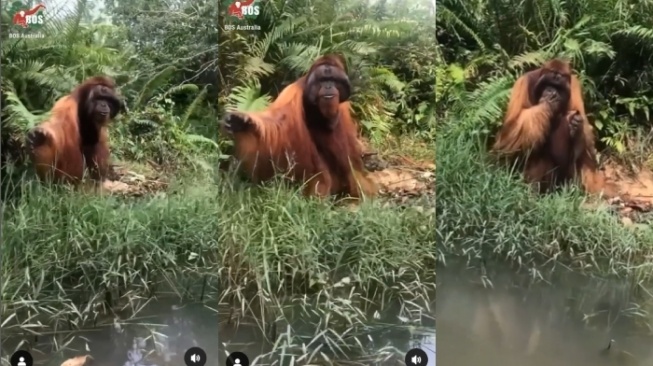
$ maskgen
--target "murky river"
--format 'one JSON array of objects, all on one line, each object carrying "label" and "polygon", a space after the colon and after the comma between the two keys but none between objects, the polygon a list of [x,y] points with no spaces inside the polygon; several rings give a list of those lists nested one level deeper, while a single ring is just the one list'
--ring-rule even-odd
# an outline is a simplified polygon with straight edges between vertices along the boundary
[{"label": "murky river", "polygon": [[437,342],[438,364],[449,366],[470,366],[474,365],[495,366],[546,366],[653,365],[653,339],[649,323],[653,320],[646,308],[653,308],[653,299],[651,290],[625,280],[592,278],[572,272],[559,266],[555,271],[542,271],[539,281],[537,272],[520,271],[505,264],[487,264],[485,268],[471,268],[464,262],[449,261],[447,266],[439,264],[437,268],[438,291],[436,316],[438,337]]},{"label": "murky river", "polygon": [[[427,366],[435,366],[435,294],[433,290],[420,298],[432,300],[425,304],[420,304],[418,300],[367,303],[365,307],[350,306],[349,302],[339,303],[336,299],[328,305],[322,303],[316,308],[298,304],[284,306],[283,314],[274,324],[274,329],[268,332],[266,341],[258,325],[246,321],[237,326],[226,319],[221,320],[220,334],[223,345],[230,351],[247,349],[260,365],[280,364],[285,365],[358,365],[375,366],[404,365],[405,352],[413,348],[421,348],[427,353],[429,361]],[[345,360],[356,363],[346,363]]]},{"label": "murky river", "polygon": [[[181,304],[175,299],[161,299],[143,306],[134,318],[129,314],[117,313],[115,317],[100,317],[95,326],[86,326],[84,331],[63,331],[38,337],[32,336],[10,336],[10,332],[2,332],[2,366],[9,365],[8,358],[17,348],[28,349],[34,357],[36,365],[59,366],[63,360],[73,356],[89,354],[95,358],[94,366],[153,366],[184,365],[183,357],[186,350],[194,346],[204,349],[207,354],[206,366],[225,365],[226,357],[230,352],[239,351],[246,353],[249,357],[251,365],[303,365],[312,359],[311,364],[324,365],[337,365],[339,359],[353,359],[362,364],[372,366],[403,365],[403,355],[409,348],[422,347],[429,355],[429,366],[435,366],[434,306],[426,313],[415,316],[406,315],[406,306],[399,304],[386,304],[382,309],[370,309],[367,323],[344,328],[337,325],[321,326],[322,329],[333,329],[334,334],[321,334],[300,318],[291,322],[278,322],[274,331],[261,332],[261,324],[253,319],[241,318],[236,322],[230,320],[228,307],[211,304]],[[349,350],[342,345],[351,345]]]},{"label": "murky river", "polygon": [[[98,366],[152,366],[183,365],[183,354],[189,347],[198,346],[206,351],[208,358],[207,366],[224,365],[228,352],[239,351],[246,352],[254,365],[302,365],[311,362],[318,365],[345,364],[342,360],[353,359],[362,365],[376,366],[401,365],[405,351],[418,346],[427,352],[430,366],[435,366],[435,334],[432,314],[437,309],[437,357],[440,365],[451,366],[485,365],[490,366],[566,366],[653,365],[653,341],[650,311],[653,307],[653,290],[631,280],[594,278],[572,272],[559,266],[554,271],[530,272],[509,267],[505,264],[489,264],[483,269],[450,260],[447,266],[438,265],[438,289],[437,306],[423,307],[397,302],[360,309],[349,307],[344,313],[338,309],[328,316],[322,313],[312,319],[312,309],[294,310],[293,316],[277,321],[265,333],[254,319],[227,316],[234,310],[219,304],[180,304],[173,298],[145,304],[135,317],[118,312],[113,316],[99,317],[95,325],[76,332],[61,330],[55,335],[9,337],[11,331],[3,328],[2,339],[3,365],[8,365],[7,358],[21,341],[28,342],[20,347],[30,349],[38,365],[60,365],[63,360],[74,355],[92,354]],[[342,319],[357,319],[349,324]]]},{"label": "murky river", "polygon": [[[207,305],[199,304],[181,304],[171,298],[161,301],[151,301],[134,316],[128,312],[117,312],[114,317],[102,316],[94,326],[88,325],[77,331],[64,330],[47,332],[42,336],[19,336],[6,331],[2,332],[2,366],[9,365],[8,358],[18,348],[28,350],[34,358],[35,365],[60,365],[65,359],[79,355],[90,355],[94,358],[96,366],[151,366],[184,365],[184,354],[189,347],[198,346],[206,351],[208,360],[217,360],[218,352],[216,345],[220,342],[216,331],[218,320],[217,312]],[[218,365],[208,361],[207,366]]]},{"label": "murky river", "polygon": [[[373,366],[398,365],[404,365],[404,353],[411,348],[419,347],[425,351],[429,358],[428,366],[435,366],[435,327],[418,327],[396,324],[377,325],[368,327],[366,334],[361,334],[355,337],[350,337],[349,341],[343,342],[353,345],[359,342],[363,344],[365,351],[361,352],[360,346],[352,347],[351,352],[344,352],[347,356],[340,356],[330,348],[328,342],[324,342],[317,347],[307,339],[306,345],[312,344],[310,351],[316,351],[318,347],[327,356],[334,361],[333,365],[338,365],[345,360],[357,362],[348,364],[357,364]],[[280,365],[272,361],[284,359],[285,365],[302,365],[306,364],[317,365],[332,365],[316,352],[317,356],[311,357],[302,356],[301,346],[293,351],[293,347],[288,347],[283,358],[283,350],[278,349],[274,352],[275,345],[263,342],[261,332],[253,325],[240,326],[238,329],[225,325],[221,329],[221,338],[226,343],[221,346],[229,351],[246,350],[252,361],[252,356],[257,359],[257,365]],[[280,339],[284,341],[283,335]],[[221,356],[221,361],[225,358]]]}]

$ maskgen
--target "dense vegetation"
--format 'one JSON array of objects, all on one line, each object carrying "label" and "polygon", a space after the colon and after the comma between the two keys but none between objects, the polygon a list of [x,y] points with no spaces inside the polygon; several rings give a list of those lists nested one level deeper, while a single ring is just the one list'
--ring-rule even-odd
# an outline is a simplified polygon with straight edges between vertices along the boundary
[{"label": "dense vegetation", "polygon": [[607,158],[640,168],[651,168],[651,108],[653,104],[653,66],[653,23],[647,15],[653,5],[650,1],[631,2],[618,0],[592,1],[481,1],[437,0],[437,65],[436,108],[438,115],[437,153],[438,173],[437,235],[438,249],[459,254],[508,257],[524,264],[542,256],[581,262],[582,266],[620,271],[632,270],[648,276],[639,264],[648,261],[653,250],[653,232],[648,225],[623,226],[606,208],[591,209],[580,207],[586,197],[573,190],[545,197],[536,197],[521,183],[504,170],[496,169],[487,159],[488,138],[492,138],[502,120],[510,89],[517,76],[554,56],[562,56],[571,60],[583,83],[586,109],[598,132],[603,162]]},{"label": "dense vegetation", "polygon": [[[48,9],[42,39],[9,39],[7,26],[2,31],[2,179],[3,202],[2,297],[3,337],[66,331],[57,341],[61,350],[73,333],[66,330],[86,327],[102,315],[83,305],[105,303],[105,292],[120,296],[134,308],[153,295],[163,282],[180,294],[193,283],[204,282],[207,291],[232,308],[230,318],[260,317],[256,322],[269,334],[270,325],[281,318],[294,325],[297,299],[303,299],[303,314],[319,318],[308,331],[293,328],[273,346],[272,352],[323,359],[353,357],[370,352],[357,340],[377,321],[368,310],[385,309],[390,302],[399,302],[403,321],[419,324],[422,315],[432,314],[435,256],[433,231],[434,213],[370,201],[353,212],[326,202],[306,200],[279,184],[255,189],[215,170],[218,161],[229,153],[229,143],[218,138],[217,121],[227,108],[262,109],[281,88],[301,75],[318,55],[334,51],[346,56],[355,90],[353,105],[364,135],[377,150],[405,140],[432,144],[435,137],[435,63],[433,5],[428,1],[407,6],[403,3],[344,1],[335,7],[331,1],[270,1],[263,4],[260,17],[247,21],[262,26],[259,32],[224,31],[225,7],[216,8],[214,0],[168,1],[133,1],[79,2],[72,13]],[[67,93],[85,77],[102,73],[116,78],[130,112],[118,118],[111,130],[113,160],[139,173],[154,171],[170,183],[164,191],[138,198],[81,193],[38,185],[25,165],[24,133],[41,121],[55,100]],[[3,7],[2,24],[8,24],[11,16]],[[313,351],[318,344],[328,344],[328,350]],[[387,358],[387,352],[375,352],[374,357]]]}]

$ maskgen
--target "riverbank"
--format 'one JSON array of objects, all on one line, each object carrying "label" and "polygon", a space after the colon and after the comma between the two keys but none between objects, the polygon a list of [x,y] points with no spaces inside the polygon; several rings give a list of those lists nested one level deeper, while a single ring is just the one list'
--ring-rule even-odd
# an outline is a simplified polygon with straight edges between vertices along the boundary
[{"label": "riverbank", "polygon": [[576,190],[571,189],[559,194],[540,196],[533,194],[524,183],[513,177],[507,170],[498,168],[488,163],[485,141],[475,135],[468,134],[456,123],[442,123],[436,140],[437,170],[437,203],[436,207],[437,249],[440,254],[454,254],[469,257],[506,259],[523,264],[536,266],[544,261],[554,260],[584,269],[607,273],[630,272],[641,278],[651,277],[648,265],[653,257],[653,232],[648,221],[643,220],[637,225],[624,225],[619,215],[615,215],[612,205],[586,196]]},{"label": "riverbank", "polygon": [[[67,332],[90,327],[114,307],[128,307],[137,299],[155,297],[161,289],[196,302],[209,296],[232,310],[225,313],[229,321],[237,323],[242,319],[255,319],[264,334],[270,335],[270,324],[281,321],[292,325],[299,313],[274,310],[303,299],[306,313],[323,314],[312,319],[328,332],[333,352],[341,342],[353,342],[353,338],[339,339],[340,334],[360,333],[375,320],[364,311],[373,303],[378,307],[389,301],[430,308],[435,285],[435,243],[432,229],[435,224],[432,195],[425,196],[414,205],[391,194],[374,202],[365,202],[354,210],[346,206],[306,199],[277,184],[254,189],[247,184],[211,170],[192,174],[180,173],[164,182],[165,176],[148,177],[146,173],[124,173],[121,184],[134,179],[142,189],[102,195],[46,187],[33,181],[22,181],[13,199],[5,202],[3,217],[2,295],[3,337],[18,337],[52,332],[54,323]],[[35,325],[39,314],[49,319],[47,323]],[[21,316],[28,313],[37,317]]]}]

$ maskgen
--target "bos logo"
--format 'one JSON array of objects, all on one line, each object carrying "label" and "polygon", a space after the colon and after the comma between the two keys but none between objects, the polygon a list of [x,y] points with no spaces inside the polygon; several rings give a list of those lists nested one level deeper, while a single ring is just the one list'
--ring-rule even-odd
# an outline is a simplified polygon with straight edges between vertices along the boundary
[{"label": "bos logo", "polygon": [[244,19],[252,19],[257,17],[260,13],[260,8],[258,4],[256,4],[256,0],[237,0],[232,2],[228,0],[227,14],[228,16],[237,18],[241,20]]},{"label": "bos logo", "polygon": [[38,4],[31,8],[26,8],[19,2],[15,2],[12,6],[10,10],[10,14],[12,15],[12,21],[13,25],[25,29],[40,28],[44,23],[44,12],[46,8],[44,4]]}]

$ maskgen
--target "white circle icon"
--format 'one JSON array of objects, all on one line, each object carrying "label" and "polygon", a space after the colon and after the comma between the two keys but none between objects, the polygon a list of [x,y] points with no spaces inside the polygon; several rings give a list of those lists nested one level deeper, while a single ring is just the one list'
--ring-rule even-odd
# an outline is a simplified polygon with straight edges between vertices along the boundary
[{"label": "white circle icon", "polygon": [[25,362],[25,358],[23,357],[19,357],[19,359],[17,365],[18,366],[26,366],[27,364]]},{"label": "white circle icon", "polygon": [[242,364],[240,362],[240,358],[239,360],[238,358],[234,360],[234,363],[237,364]]}]

